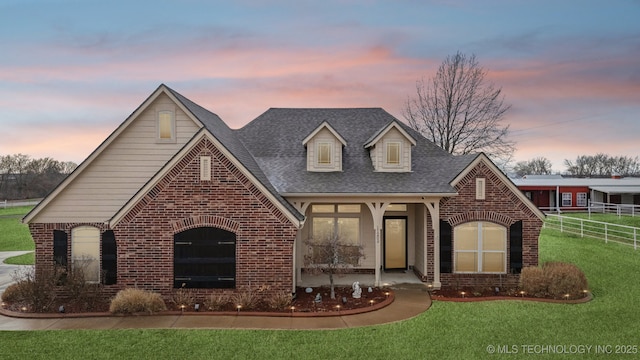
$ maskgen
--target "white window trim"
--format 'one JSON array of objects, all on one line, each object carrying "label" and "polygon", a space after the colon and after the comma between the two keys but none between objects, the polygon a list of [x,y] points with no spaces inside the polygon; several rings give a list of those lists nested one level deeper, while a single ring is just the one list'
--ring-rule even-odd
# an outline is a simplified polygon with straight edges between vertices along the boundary
[{"label": "white window trim", "polygon": [[588,197],[586,192],[581,192],[576,194],[576,206],[579,207],[584,207],[588,206]]},{"label": "white window trim", "polygon": [[[168,110],[162,110],[158,111],[156,119],[156,141],[159,143],[176,143],[177,139],[176,134],[176,125],[175,112]],[[162,114],[170,114],[171,138],[161,138],[161,133],[160,118]]]},{"label": "white window trim", "polygon": [[[402,141],[390,140],[388,141],[384,141],[384,159],[383,163],[385,168],[403,168],[403,145]],[[398,145],[398,163],[389,163],[388,161],[389,149],[389,145]]]},{"label": "white window trim", "polygon": [[[310,233],[313,237],[313,218],[317,217],[320,218],[333,218],[334,222],[334,235],[338,229],[338,220],[341,218],[359,218],[358,227],[358,237],[354,245],[362,245],[362,228],[363,224],[362,217],[362,207],[360,213],[350,212],[338,212],[338,205],[345,205],[343,204],[334,204],[334,212],[311,212],[311,221],[309,222],[311,226]],[[327,204],[319,204],[322,205],[329,205]]]},{"label": "white window trim", "polygon": [[[563,194],[562,192],[561,205],[563,207],[572,207],[572,193],[570,192],[564,192]],[[565,204],[565,201],[568,201],[568,204]],[[569,196],[566,196],[567,195]]]},{"label": "white window trim", "polygon": [[211,156],[201,156],[200,159],[200,180],[203,181],[210,181],[212,176],[212,161]]},{"label": "white window trim", "polygon": [[[334,161],[334,142],[329,140],[320,140],[315,142],[315,166],[318,168],[332,168],[335,166]],[[320,149],[322,145],[327,145],[329,149],[329,163],[320,163]]]},{"label": "white window trim", "polygon": [[[482,225],[483,221],[475,221],[478,225],[478,237],[477,250],[455,250],[455,242],[456,240],[454,236],[453,253],[453,265],[454,273],[459,274],[507,274],[507,251],[508,253],[507,244],[508,246],[507,237],[507,232],[505,227],[505,251],[489,250],[482,250],[483,243],[482,242]],[[482,253],[500,253],[504,254],[504,258],[503,271],[499,272],[484,272],[480,270],[483,268],[482,259]],[[457,253],[474,253],[476,257],[477,261],[477,266],[476,271],[469,272],[467,271],[455,271],[456,267],[456,261],[457,257],[454,255]],[[454,232],[455,235],[455,229]]]},{"label": "white window trim", "polygon": [[484,178],[476,178],[476,200],[485,200],[486,198],[486,179]]}]

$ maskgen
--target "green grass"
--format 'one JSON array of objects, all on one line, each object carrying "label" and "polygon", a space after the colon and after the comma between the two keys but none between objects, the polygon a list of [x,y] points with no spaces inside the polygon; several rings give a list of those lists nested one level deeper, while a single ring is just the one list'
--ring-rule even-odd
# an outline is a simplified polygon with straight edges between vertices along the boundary
[{"label": "green grass", "polygon": [[[536,358],[595,358],[595,345],[613,346],[626,345],[640,347],[640,339],[637,334],[639,315],[640,288],[637,284],[637,276],[640,265],[640,251],[614,243],[606,244],[599,240],[577,238],[546,229],[541,233],[540,246],[541,261],[568,261],[576,264],[586,273],[594,298],[591,302],[577,305],[514,301],[500,301],[473,303],[434,302],[432,308],[415,318],[398,323],[354,329],[317,331],[235,330],[86,330],[0,332],[0,343],[4,344],[0,357],[43,359],[77,359],[89,357],[99,359],[138,358],[170,359],[177,358],[203,359],[216,358],[241,359],[313,359],[320,358],[343,359],[432,359],[523,358],[523,345],[594,345],[589,354],[562,355],[530,354]],[[519,354],[488,354],[487,346],[515,346]],[[600,354],[599,358],[616,358],[615,354]],[[635,358],[627,355],[622,358]]]},{"label": "green grass", "polygon": [[26,206],[24,207],[20,207],[0,209],[0,251],[23,251],[34,250],[35,246],[31,236],[27,225],[21,223],[22,218],[34,207],[30,206]]},{"label": "green grass", "polygon": [[34,252],[30,252],[25,254],[13,257],[7,258],[4,262],[5,264],[18,265],[31,265],[35,264],[35,254]]}]

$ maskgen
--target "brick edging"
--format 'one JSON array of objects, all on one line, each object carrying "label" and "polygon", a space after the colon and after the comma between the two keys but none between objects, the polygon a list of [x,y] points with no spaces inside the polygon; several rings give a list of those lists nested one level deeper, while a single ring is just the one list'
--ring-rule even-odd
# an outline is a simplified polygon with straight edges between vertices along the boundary
[{"label": "brick edging", "polygon": [[391,304],[395,299],[394,293],[390,292],[389,296],[384,300],[373,305],[355,309],[326,312],[276,312],[226,311],[221,312],[211,311],[204,311],[200,312],[190,311],[166,311],[155,313],[138,313],[125,315],[123,314],[114,314],[107,312],[67,313],[28,313],[18,312],[3,308],[0,308],[0,315],[16,318],[27,319],[52,319],[75,318],[104,317],[119,317],[142,316],[173,316],[177,315],[192,316],[252,316],[275,317],[320,317],[343,316],[360,314],[379,310]]}]

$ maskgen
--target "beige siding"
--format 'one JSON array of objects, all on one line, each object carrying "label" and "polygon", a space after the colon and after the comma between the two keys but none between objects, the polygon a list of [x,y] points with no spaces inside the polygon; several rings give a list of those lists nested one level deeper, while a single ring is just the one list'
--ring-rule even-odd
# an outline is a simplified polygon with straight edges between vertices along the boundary
[{"label": "beige siding", "polygon": [[[375,170],[382,172],[411,172],[411,150],[412,144],[401,132],[394,128],[392,128],[381,138],[377,142],[371,150],[370,154]],[[386,149],[385,142],[401,142],[401,166],[390,166],[386,165]]]},{"label": "beige siding", "polygon": [[[307,170],[310,171],[326,172],[335,171],[342,171],[342,144],[328,129],[324,128],[315,135],[307,144]],[[317,166],[316,161],[316,144],[319,142],[331,142],[333,145],[332,152],[333,162],[332,166]]]},{"label": "beige siding", "polygon": [[[189,141],[198,130],[198,125],[176,106],[166,94],[162,94],[137,117],[133,120],[124,131],[105,148],[103,152],[59,194],[51,202],[32,222],[103,222],[108,220],[175,154]],[[176,126],[176,143],[157,143],[156,113],[162,110],[171,110],[175,112]]]}]

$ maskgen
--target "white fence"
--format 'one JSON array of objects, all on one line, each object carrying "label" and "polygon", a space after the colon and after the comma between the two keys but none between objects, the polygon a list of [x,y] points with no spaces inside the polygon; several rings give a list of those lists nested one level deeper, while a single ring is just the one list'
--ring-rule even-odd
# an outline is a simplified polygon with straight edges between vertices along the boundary
[{"label": "white fence", "polygon": [[23,200],[11,201],[3,200],[5,201],[0,201],[0,208],[1,208],[5,209],[10,207],[27,206],[37,205],[41,200],[42,199],[35,199],[31,200]]},{"label": "white fence", "polygon": [[607,243],[610,241],[632,246],[637,250],[640,233],[640,228],[609,223],[590,220],[553,214],[547,214],[547,218],[544,224],[544,228],[549,228],[581,236],[603,240]]},{"label": "white fence", "polygon": [[640,216],[640,206],[631,204],[615,204],[611,203],[591,202],[588,210],[589,214],[594,213],[611,213],[616,214],[619,216],[625,215],[636,216]]}]

